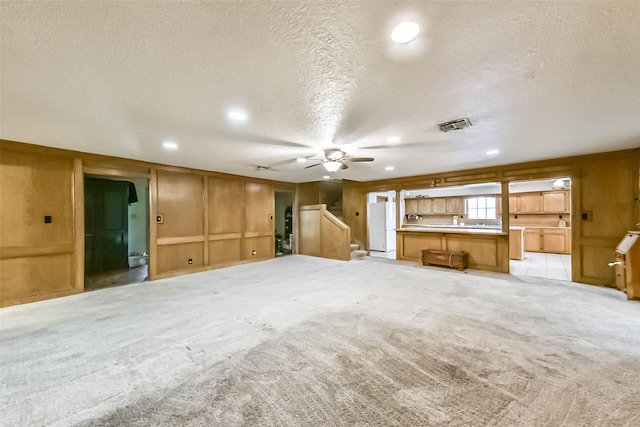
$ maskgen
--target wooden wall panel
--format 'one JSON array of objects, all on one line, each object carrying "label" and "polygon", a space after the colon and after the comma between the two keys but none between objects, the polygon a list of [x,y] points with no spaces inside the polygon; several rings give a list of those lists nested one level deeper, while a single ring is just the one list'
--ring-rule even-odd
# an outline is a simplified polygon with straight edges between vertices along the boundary
[{"label": "wooden wall panel", "polygon": [[209,219],[209,234],[215,234],[241,232],[243,231],[244,214],[244,197],[243,182],[239,180],[235,180],[209,177],[208,193],[209,209],[208,215]]},{"label": "wooden wall panel", "polygon": [[55,297],[57,293],[64,292],[65,295],[74,291],[74,271],[75,255],[71,253],[63,254],[5,259],[0,261],[0,275],[2,306],[42,299],[50,294]]},{"label": "wooden wall panel", "polygon": [[203,175],[157,170],[157,202],[156,215],[163,215],[163,224],[157,224],[157,238],[171,237],[202,236],[204,231],[204,179]]},{"label": "wooden wall panel", "polygon": [[344,231],[334,225],[332,221],[323,215],[321,218],[321,228],[322,232],[321,249],[322,256],[327,258],[347,260],[350,258],[350,251],[348,246],[345,247],[345,242]]},{"label": "wooden wall panel", "polygon": [[485,270],[499,271],[499,265],[500,265],[498,249],[498,240],[495,238],[480,238],[477,236],[470,238],[462,236],[453,235],[446,238],[446,250],[453,251],[463,251],[469,253],[469,266],[472,268],[477,268]]},{"label": "wooden wall panel", "polygon": [[299,228],[300,232],[299,245],[299,254],[318,256],[322,251],[321,244],[321,211],[317,210],[301,210],[299,216]]},{"label": "wooden wall panel", "polygon": [[[3,150],[0,161],[0,204],[3,208],[0,212],[2,216],[0,222],[1,245],[5,247],[16,246],[31,246],[43,243],[54,243],[73,242],[74,219],[73,214],[72,176],[74,167],[73,159],[56,157],[46,157],[39,155],[7,151]],[[51,223],[45,223],[45,216],[51,216]]]},{"label": "wooden wall panel", "polygon": [[398,258],[402,259],[420,261],[422,258],[422,250],[429,249],[438,250],[442,250],[442,236],[439,234],[415,233],[417,234],[401,233],[401,252]]},{"label": "wooden wall panel", "polygon": [[572,226],[574,243],[572,248],[578,262],[573,263],[572,271],[575,281],[600,285],[615,286],[615,275],[613,269],[606,264],[612,261],[615,248],[627,231],[637,229],[635,222],[636,208],[635,204],[638,196],[637,179],[638,172],[637,159],[631,156],[616,156],[582,164],[580,175],[573,186],[576,193],[573,197],[574,206],[580,207],[572,216]]},{"label": "wooden wall panel", "polygon": [[607,263],[614,261],[614,252],[617,242],[609,246],[605,245],[592,245],[582,244],[580,249],[578,262],[573,264],[579,266],[579,271],[580,281],[586,283],[590,283],[606,285],[611,287],[615,287],[615,268],[608,267]]},{"label": "wooden wall panel", "polygon": [[367,212],[368,208],[367,195],[367,189],[365,184],[353,181],[344,180],[343,183],[343,220],[351,229],[351,240],[361,245],[361,248],[368,249],[368,227]]},{"label": "wooden wall panel", "polygon": [[211,241],[209,243],[209,265],[216,266],[233,265],[241,262],[242,258],[242,238],[237,238],[235,239],[227,239]]},{"label": "wooden wall panel", "polygon": [[267,259],[275,257],[275,245],[273,236],[263,236],[261,237],[256,237],[246,238],[245,241],[243,258],[250,261],[254,261]]},{"label": "wooden wall panel", "polygon": [[272,184],[259,183],[253,182],[245,182],[245,203],[246,209],[245,216],[246,220],[245,227],[245,233],[274,233],[274,215],[275,209],[274,188]]},{"label": "wooden wall panel", "polygon": [[[197,269],[204,266],[203,253],[204,255],[204,243],[200,242],[189,243],[166,245],[160,245],[157,249],[158,253],[157,270],[159,274],[172,271],[183,270]],[[187,263],[189,259],[192,259],[192,264]]]}]

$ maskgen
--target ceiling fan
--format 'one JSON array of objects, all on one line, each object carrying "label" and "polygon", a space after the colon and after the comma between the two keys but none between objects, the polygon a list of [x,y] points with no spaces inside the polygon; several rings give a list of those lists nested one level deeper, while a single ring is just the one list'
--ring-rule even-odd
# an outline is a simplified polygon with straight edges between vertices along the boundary
[{"label": "ceiling fan", "polygon": [[348,169],[346,162],[370,162],[375,160],[371,157],[348,157],[345,151],[337,147],[331,147],[323,149],[325,159],[315,159],[321,162],[305,167],[305,169],[311,168],[322,164],[328,172],[335,172],[341,169]]}]

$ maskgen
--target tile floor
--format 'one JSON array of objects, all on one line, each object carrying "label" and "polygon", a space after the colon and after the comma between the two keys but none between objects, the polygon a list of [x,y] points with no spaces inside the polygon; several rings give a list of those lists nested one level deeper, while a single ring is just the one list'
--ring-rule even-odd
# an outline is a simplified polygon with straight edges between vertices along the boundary
[{"label": "tile floor", "polygon": [[396,251],[383,252],[381,251],[370,251],[370,256],[373,257],[383,258],[392,259],[396,259]]},{"label": "tile floor", "polygon": [[516,260],[510,260],[510,274],[517,276],[527,276],[540,277],[552,279],[570,281],[571,279],[571,255],[552,254],[532,252],[525,252],[525,257],[522,261]]},{"label": "tile floor", "polygon": [[[517,276],[527,276],[540,277],[559,280],[571,281],[571,255],[552,254],[532,252],[525,252],[525,257],[522,261],[514,260],[510,260],[510,274]],[[377,251],[370,251],[370,257],[392,259],[396,259],[396,251],[385,252]]]}]

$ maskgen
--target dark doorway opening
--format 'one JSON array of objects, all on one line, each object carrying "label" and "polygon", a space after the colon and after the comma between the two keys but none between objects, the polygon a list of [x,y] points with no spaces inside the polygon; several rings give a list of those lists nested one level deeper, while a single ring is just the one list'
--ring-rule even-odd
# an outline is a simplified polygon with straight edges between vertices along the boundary
[{"label": "dark doorway opening", "polygon": [[135,179],[128,181],[98,177],[86,177],[84,182],[85,186],[85,291],[145,281],[148,276],[148,179]]},{"label": "dark doorway opening", "polygon": [[291,254],[293,253],[293,208],[294,192],[275,191],[275,248],[276,256]]}]

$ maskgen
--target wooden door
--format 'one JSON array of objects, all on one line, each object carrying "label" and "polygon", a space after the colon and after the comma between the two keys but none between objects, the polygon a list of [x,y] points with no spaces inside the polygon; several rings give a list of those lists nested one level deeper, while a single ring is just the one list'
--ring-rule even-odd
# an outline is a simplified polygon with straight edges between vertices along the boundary
[{"label": "wooden door", "polygon": [[89,272],[119,268],[126,268],[128,264],[128,184],[125,182],[86,178],[85,183],[85,270]]},{"label": "wooden door", "polygon": [[530,252],[539,252],[541,249],[541,242],[540,231],[536,229],[525,229],[524,234],[524,250]]}]

